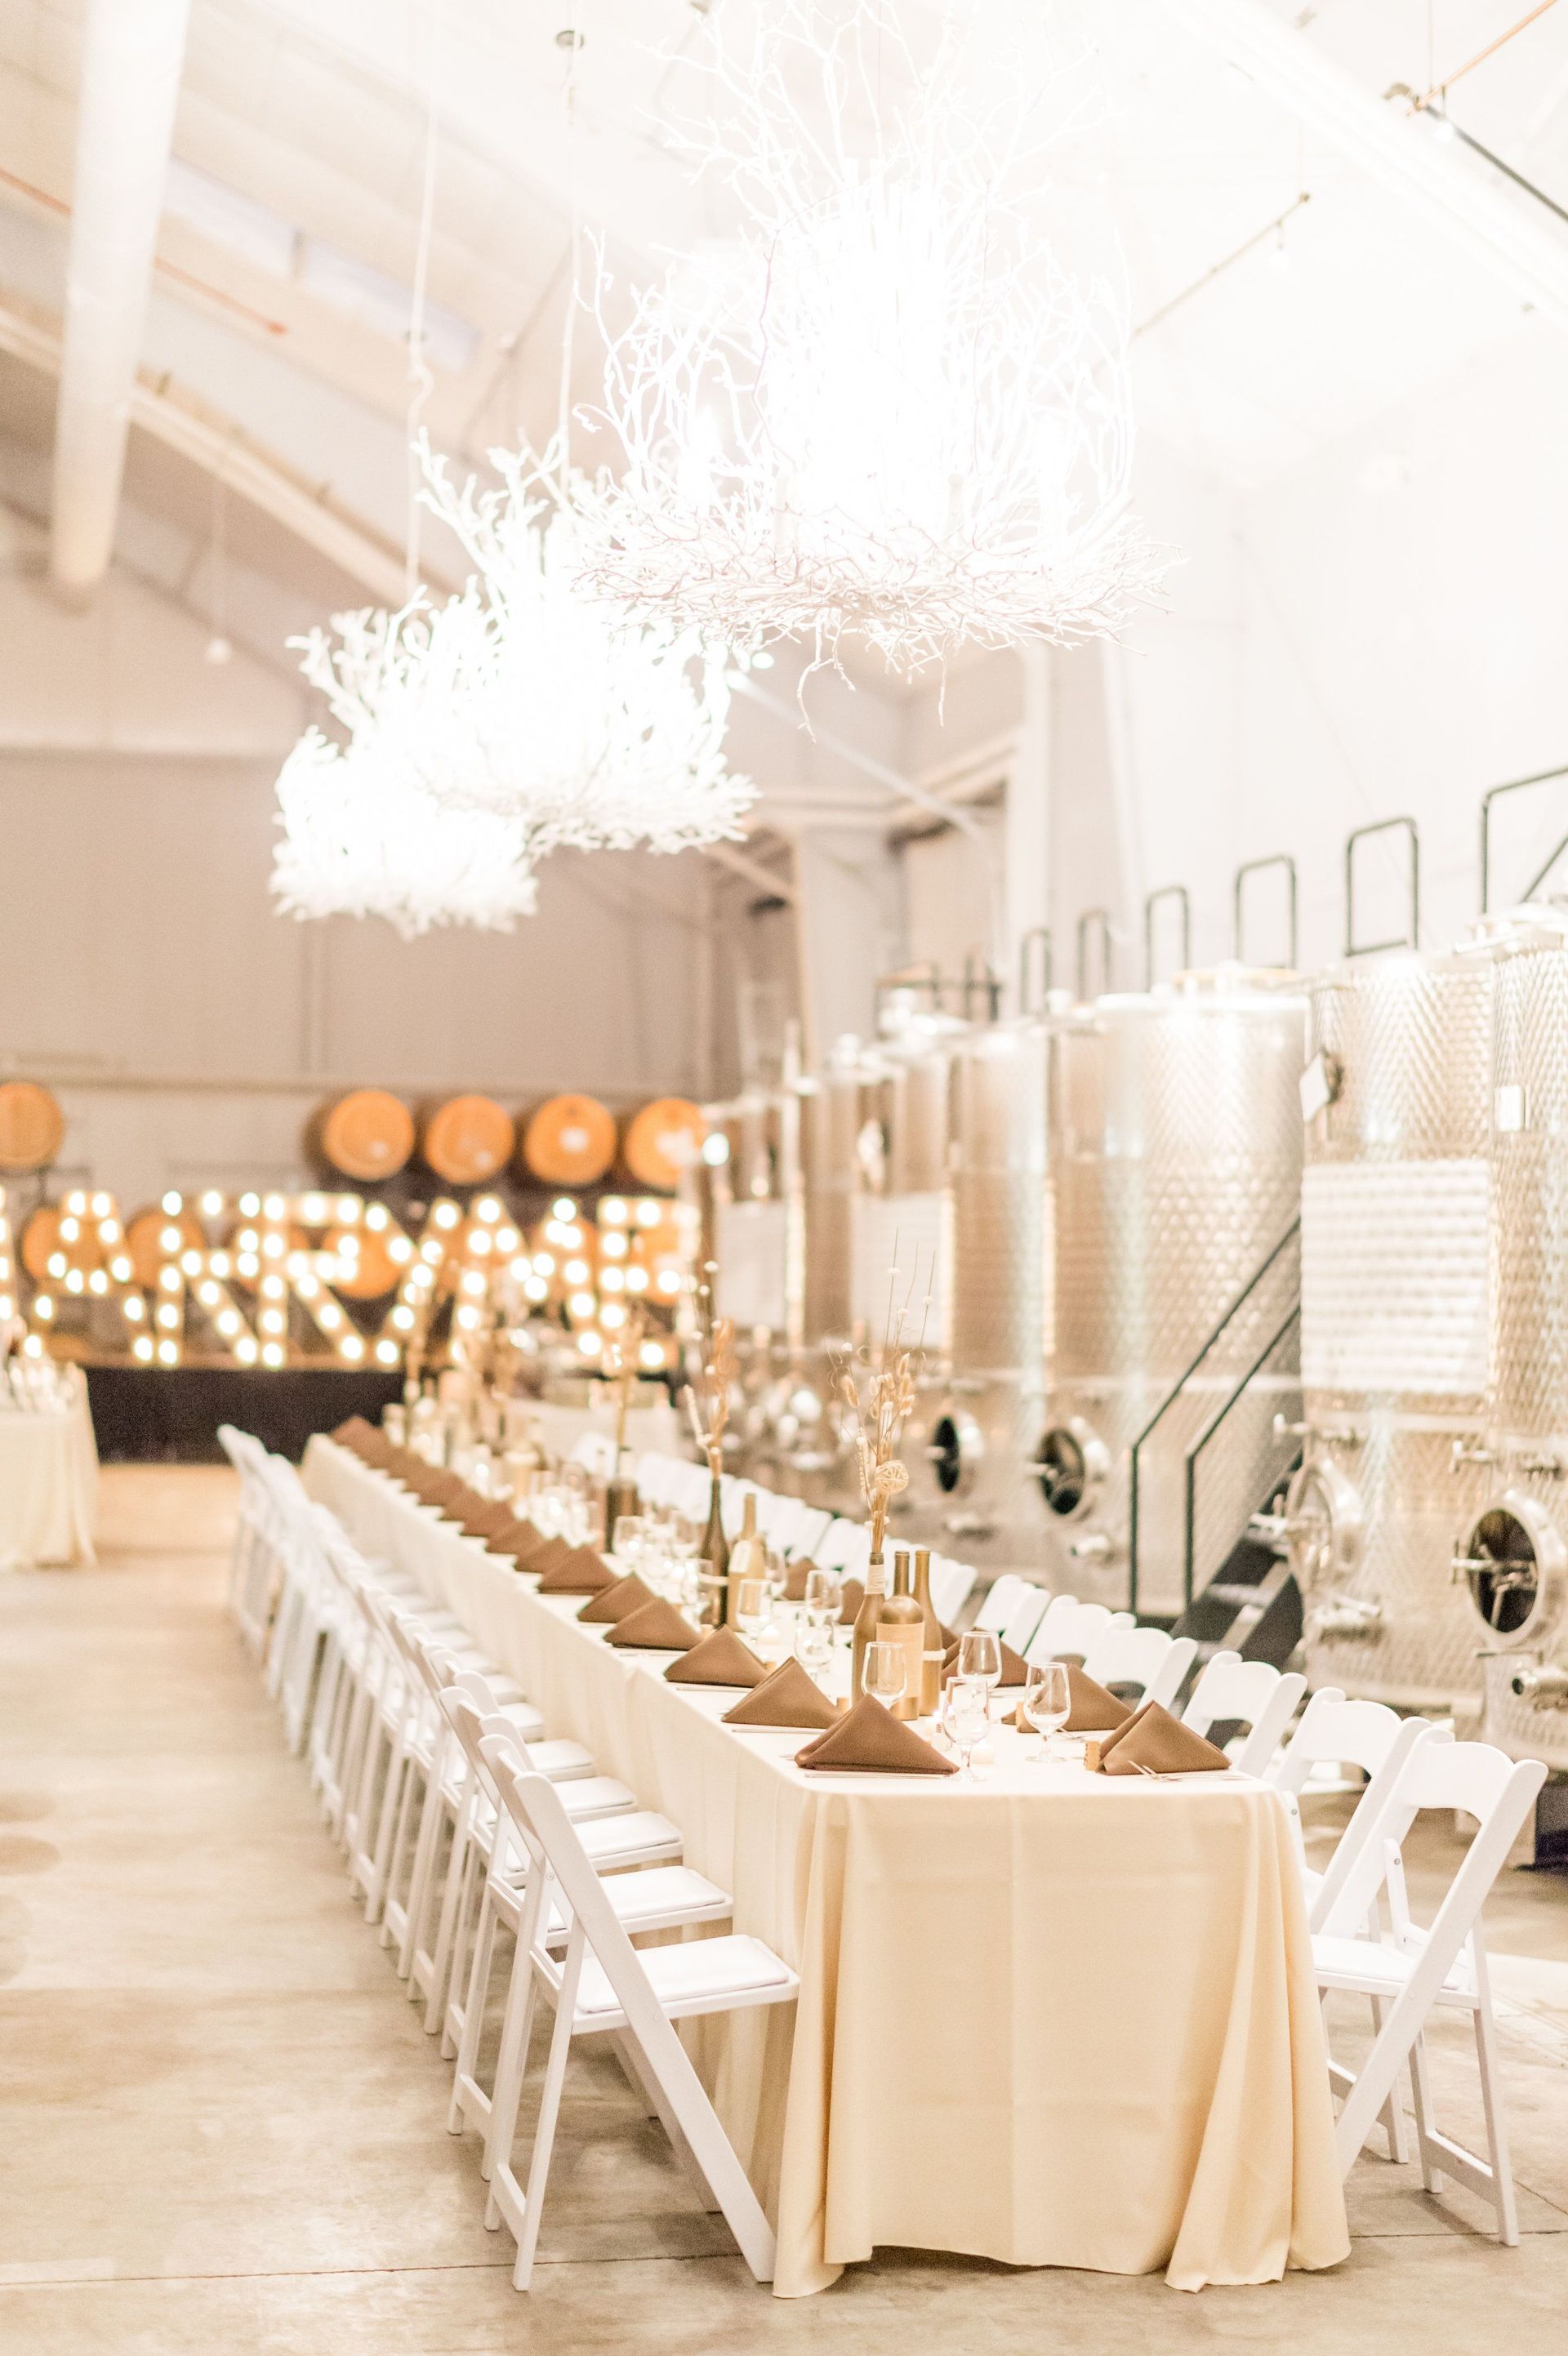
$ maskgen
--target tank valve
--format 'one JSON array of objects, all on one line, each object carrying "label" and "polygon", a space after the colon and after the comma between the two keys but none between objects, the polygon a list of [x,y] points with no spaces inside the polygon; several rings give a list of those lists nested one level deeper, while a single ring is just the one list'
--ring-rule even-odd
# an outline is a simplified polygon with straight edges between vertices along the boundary
[{"label": "tank valve", "polygon": [[1518,1468],[1524,1473],[1561,1480],[1568,1470],[1560,1455],[1555,1451],[1544,1451],[1536,1454],[1520,1458]]},{"label": "tank valve", "polygon": [[1090,1533],[1069,1540],[1069,1552],[1074,1558],[1100,1560],[1108,1558],[1112,1551],[1112,1539],[1104,1533]]},{"label": "tank valve", "polygon": [[1371,1637],[1380,1633],[1383,1614],[1381,1605],[1374,1601],[1346,1597],[1331,1597],[1313,1611],[1310,1621],[1311,1634],[1316,1640]]},{"label": "tank valve", "polygon": [[1450,1457],[1450,1470],[1456,1472],[1464,1464],[1494,1465],[1498,1461],[1495,1451],[1479,1446],[1467,1446],[1461,1440],[1455,1440],[1452,1446]]},{"label": "tank valve", "polygon": [[1526,1702],[1537,1709],[1561,1709],[1568,1707],[1568,1669],[1553,1665],[1533,1665],[1516,1669],[1509,1680],[1509,1689],[1514,1697]]},{"label": "tank valve", "polygon": [[1291,1422],[1282,1414],[1276,1413],[1273,1419],[1272,1430],[1273,1439],[1277,1441],[1288,1439],[1308,1439],[1315,1436],[1315,1427],[1307,1422]]}]

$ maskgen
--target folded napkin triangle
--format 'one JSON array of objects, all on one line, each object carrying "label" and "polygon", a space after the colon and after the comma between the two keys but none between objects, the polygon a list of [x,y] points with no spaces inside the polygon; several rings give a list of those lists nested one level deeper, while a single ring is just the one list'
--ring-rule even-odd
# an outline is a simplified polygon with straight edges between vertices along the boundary
[{"label": "folded napkin triangle", "polygon": [[842,1715],[797,1659],[789,1658],[779,1665],[724,1715],[723,1722],[734,1725],[827,1730],[836,1725]]},{"label": "folded napkin triangle", "polygon": [[518,1558],[524,1568],[542,1573],[542,1580],[570,1559],[574,1549],[563,1537],[556,1536],[542,1537],[528,1550],[526,1556]]},{"label": "folded napkin triangle", "polygon": [[466,1535],[487,1539],[510,1523],[512,1517],[510,1506],[498,1499],[478,1499],[471,1505],[465,1507],[462,1515],[462,1526]]},{"label": "folded napkin triangle", "polygon": [[841,1586],[841,1598],[842,1605],[839,1622],[840,1626],[854,1626],[865,1599],[865,1584],[857,1579],[851,1578],[843,1580]]},{"label": "folded napkin triangle", "polygon": [[1067,1665],[1069,1695],[1069,1713],[1064,1730],[1070,1732],[1097,1732],[1120,1727],[1133,1715],[1128,1706],[1070,1661]]},{"label": "folded napkin triangle", "polygon": [[759,1659],[731,1627],[718,1627],[704,1634],[695,1646],[664,1671],[668,1682],[746,1687],[751,1688],[760,1684],[767,1674]]},{"label": "folded napkin triangle", "polygon": [[505,1518],[485,1536],[485,1546],[488,1552],[519,1560],[531,1546],[533,1536],[532,1526],[509,1511]]},{"label": "folded napkin triangle", "polygon": [[656,1600],[654,1591],[634,1572],[592,1596],[578,1612],[577,1619],[585,1623],[614,1625],[645,1604]]},{"label": "folded napkin triangle", "polygon": [[700,1640],[696,1633],[669,1601],[657,1596],[610,1628],[606,1641],[610,1644],[628,1648],[685,1653],[693,1649]]},{"label": "folded napkin triangle", "polygon": [[868,1772],[952,1774],[957,1770],[906,1723],[896,1719],[875,1697],[864,1694],[832,1730],[795,1755],[798,1766],[826,1772]]},{"label": "folded napkin triangle", "polygon": [[1100,1747],[1100,1771],[1111,1776],[1134,1777],[1146,1772],[1159,1775],[1224,1772],[1231,1765],[1225,1753],[1155,1702],[1148,1702],[1115,1730]]},{"label": "folded napkin triangle", "polygon": [[542,1576],[540,1592],[558,1594],[595,1594],[618,1583],[618,1574],[611,1570],[596,1549],[585,1545],[567,1549],[566,1557]]},{"label": "folded napkin triangle", "polygon": [[784,1601],[801,1603],[805,1598],[807,1577],[818,1567],[810,1557],[802,1557],[790,1561],[786,1567],[786,1583]]},{"label": "folded napkin triangle", "polygon": [[366,1440],[376,1438],[374,1429],[363,1416],[353,1415],[332,1431],[330,1437],[337,1443],[357,1452],[360,1450]]}]

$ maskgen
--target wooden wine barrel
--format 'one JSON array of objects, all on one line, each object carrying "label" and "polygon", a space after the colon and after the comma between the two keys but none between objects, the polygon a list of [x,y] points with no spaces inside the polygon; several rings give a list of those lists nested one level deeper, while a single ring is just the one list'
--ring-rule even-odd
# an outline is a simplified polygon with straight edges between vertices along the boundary
[{"label": "wooden wine barrel", "polygon": [[135,1283],[149,1290],[156,1285],[158,1271],[168,1255],[161,1239],[166,1227],[177,1226],[182,1237],[181,1248],[207,1249],[207,1240],[201,1223],[193,1211],[187,1209],[172,1215],[155,1205],[138,1211],[126,1224],[125,1247],[133,1264]]},{"label": "wooden wine barrel", "polygon": [[27,1173],[46,1167],[55,1160],[64,1135],[65,1122],[61,1108],[49,1091],[37,1083],[22,1080],[0,1084],[0,1173]]},{"label": "wooden wine barrel", "polygon": [[333,1226],[324,1237],[322,1249],[338,1257],[346,1240],[358,1241],[358,1252],[339,1260],[340,1273],[332,1280],[332,1290],[357,1301],[379,1299],[395,1290],[402,1270],[390,1255],[386,1233],[368,1227],[362,1222],[351,1226]]},{"label": "wooden wine barrel", "polygon": [[486,1184],[506,1169],[516,1148],[516,1130],[511,1118],[494,1099],[472,1094],[455,1097],[426,1111],[421,1119],[420,1154],[430,1170],[447,1185],[464,1187]]},{"label": "wooden wine barrel", "polygon": [[49,1285],[55,1280],[48,1274],[48,1260],[59,1246],[59,1228],[61,1214],[58,1205],[41,1204],[30,1215],[22,1231],[19,1250],[22,1265],[36,1285]]},{"label": "wooden wine barrel", "polygon": [[527,1123],[522,1144],[523,1160],[531,1173],[548,1183],[582,1187],[603,1178],[614,1161],[617,1141],[615,1119],[603,1104],[590,1096],[566,1095],[551,1098],[537,1108]]},{"label": "wooden wine barrel", "polygon": [[706,1133],[706,1122],[697,1105],[677,1098],[661,1098],[646,1104],[628,1120],[622,1139],[622,1159],[628,1173],[640,1185],[652,1190],[671,1191],[677,1185],[682,1172],[698,1153]]},{"label": "wooden wine barrel", "polygon": [[361,1183],[373,1183],[389,1178],[403,1168],[414,1149],[415,1125],[410,1110],[398,1098],[381,1089],[363,1088],[349,1093],[319,1108],[306,1129],[306,1145],[315,1157],[334,1173]]}]

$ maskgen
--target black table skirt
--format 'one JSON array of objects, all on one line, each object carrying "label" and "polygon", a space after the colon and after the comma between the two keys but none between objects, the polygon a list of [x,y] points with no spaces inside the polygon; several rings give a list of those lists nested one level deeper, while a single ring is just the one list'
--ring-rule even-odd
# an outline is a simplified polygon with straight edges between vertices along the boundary
[{"label": "black table skirt", "polygon": [[222,1462],[216,1433],[220,1424],[229,1423],[257,1436],[271,1451],[298,1460],[312,1432],[330,1430],[355,1413],[377,1421],[383,1406],[402,1396],[403,1372],[328,1367],[283,1370],[102,1365],[86,1369],[99,1458],[108,1461]]}]

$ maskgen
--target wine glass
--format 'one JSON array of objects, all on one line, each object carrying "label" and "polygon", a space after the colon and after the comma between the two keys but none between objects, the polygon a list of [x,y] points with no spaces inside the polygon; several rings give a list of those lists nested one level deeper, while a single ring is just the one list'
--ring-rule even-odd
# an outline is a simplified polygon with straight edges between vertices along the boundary
[{"label": "wine glass", "polygon": [[890,1709],[903,1697],[906,1689],[907,1667],[904,1647],[897,1644],[875,1642],[866,1645],[863,1665],[863,1689]]},{"label": "wine glass", "polygon": [[955,1675],[944,1689],[941,1710],[941,1726],[950,1743],[960,1755],[961,1772],[972,1777],[972,1754],[989,1730],[990,1688],[983,1678]]},{"label": "wine glass", "polygon": [[842,1612],[842,1578],[836,1570],[813,1567],[808,1573],[805,1580],[802,1608],[806,1617],[820,1621],[829,1631],[837,1624]]},{"label": "wine glass", "polygon": [[794,1644],[796,1656],[815,1682],[822,1685],[832,1656],[833,1638],[832,1623],[803,1612],[797,1622]]},{"label": "wine glass", "polygon": [[1043,1738],[1037,1759],[1043,1763],[1050,1756],[1051,1738],[1066,1724],[1070,1709],[1070,1687],[1066,1665],[1057,1660],[1028,1664],[1023,1702],[1025,1715]]},{"label": "wine glass", "polygon": [[624,1565],[627,1574],[642,1569],[649,1548],[650,1526],[646,1517],[636,1515],[622,1515],[616,1520],[612,1550],[618,1564]]},{"label": "wine glass", "polygon": [[972,1630],[961,1636],[957,1670],[958,1679],[978,1682],[984,1687],[988,1712],[993,1691],[1000,1680],[1002,1665],[999,1638],[992,1632]]}]

